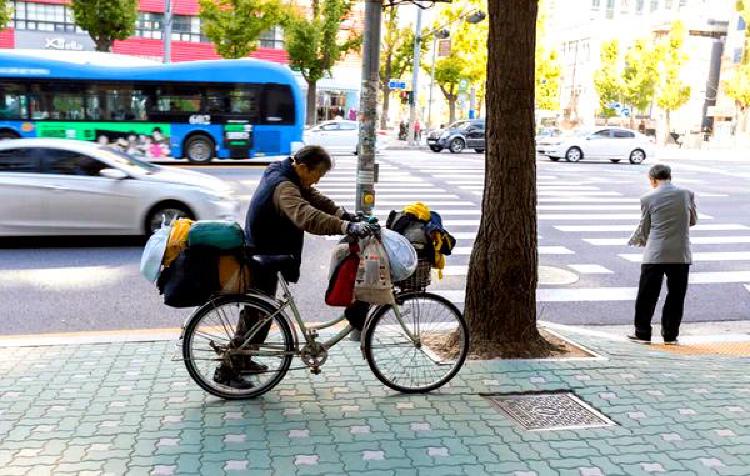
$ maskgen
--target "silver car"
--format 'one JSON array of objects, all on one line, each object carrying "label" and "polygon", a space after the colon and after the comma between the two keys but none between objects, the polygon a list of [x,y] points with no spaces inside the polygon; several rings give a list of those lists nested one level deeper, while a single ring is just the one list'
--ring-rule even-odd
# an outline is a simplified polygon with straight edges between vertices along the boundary
[{"label": "silver car", "polygon": [[218,178],[189,170],[168,168],[144,162],[96,143],[58,139],[21,139],[0,141],[0,236],[51,235],[147,235],[160,226],[161,222],[177,216],[183,216],[195,219],[237,219],[239,205],[229,185]]}]

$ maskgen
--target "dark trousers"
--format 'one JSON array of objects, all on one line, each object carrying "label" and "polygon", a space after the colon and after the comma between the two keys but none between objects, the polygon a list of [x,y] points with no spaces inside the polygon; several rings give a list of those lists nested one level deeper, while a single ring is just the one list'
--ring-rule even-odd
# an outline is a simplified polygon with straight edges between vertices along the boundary
[{"label": "dark trousers", "polygon": [[[356,301],[345,308],[345,315],[347,319],[354,328],[361,331],[364,325],[370,306],[367,302]],[[241,314],[235,334],[235,345],[241,345],[243,335],[257,323],[263,316],[258,316],[258,311],[252,308],[246,307]],[[253,288],[258,290],[272,297],[275,297],[278,284],[278,279],[275,273],[262,273],[256,272],[253,277]],[[250,340],[250,344],[256,344],[263,343],[267,338],[272,322],[269,322],[262,327],[258,331]]]},{"label": "dark trousers", "polygon": [[667,277],[667,294],[662,313],[662,335],[665,341],[675,340],[678,336],[684,308],[684,300],[688,284],[689,264],[642,264],[638,292],[635,305],[635,333],[638,338],[650,340],[652,331],[651,322],[659,296],[664,275]]}]

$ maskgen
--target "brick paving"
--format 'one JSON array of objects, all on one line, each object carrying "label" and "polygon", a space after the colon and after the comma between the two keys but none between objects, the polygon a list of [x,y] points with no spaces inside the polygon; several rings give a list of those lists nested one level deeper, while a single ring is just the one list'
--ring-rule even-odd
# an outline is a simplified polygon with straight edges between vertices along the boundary
[{"label": "brick paving", "polygon": [[[320,377],[301,370],[290,372],[282,384],[259,400],[227,403],[204,393],[190,381],[181,361],[172,361],[172,342],[122,343],[0,348],[0,475],[186,475],[295,475],[316,474],[431,475],[591,476],[602,475],[750,475],[750,360],[729,356],[687,356],[629,343],[603,340],[567,332],[567,336],[601,354],[605,358],[582,360],[469,362],[450,386],[429,395],[399,395],[382,386],[370,372],[355,343],[345,341],[334,350]],[[609,427],[538,432],[524,430],[479,393],[535,391],[569,390],[617,424]]]}]

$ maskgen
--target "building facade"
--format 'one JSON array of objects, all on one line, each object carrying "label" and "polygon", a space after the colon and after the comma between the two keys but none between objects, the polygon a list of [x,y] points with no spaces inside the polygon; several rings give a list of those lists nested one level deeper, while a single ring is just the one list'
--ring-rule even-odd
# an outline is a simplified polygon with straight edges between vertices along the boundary
[{"label": "building facade", "polygon": [[[721,61],[730,21],[734,11],[734,0],[567,0],[556,4],[547,26],[550,37],[558,46],[562,70],[560,99],[564,120],[573,125],[593,126],[602,121],[598,117],[600,106],[593,79],[600,66],[601,47],[604,42],[613,39],[619,40],[621,53],[640,38],[654,40],[668,33],[674,21],[679,20],[685,24],[686,36],[683,48],[689,57],[681,70],[681,79],[691,87],[691,97],[687,104],[671,114],[671,129],[682,135],[712,127],[711,107],[715,105],[720,77]],[[626,111],[635,117],[637,124],[644,120],[648,128],[663,128],[664,113],[654,104],[645,111]],[[630,123],[629,117],[619,119]]]}]

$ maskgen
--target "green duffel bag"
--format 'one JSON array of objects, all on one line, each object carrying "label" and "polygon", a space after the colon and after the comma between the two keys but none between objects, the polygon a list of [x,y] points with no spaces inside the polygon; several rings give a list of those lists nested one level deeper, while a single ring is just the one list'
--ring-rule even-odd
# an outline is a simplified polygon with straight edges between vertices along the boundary
[{"label": "green duffel bag", "polygon": [[244,233],[241,227],[238,223],[233,221],[208,220],[194,222],[188,234],[188,246],[208,246],[216,248],[220,250],[231,250],[239,248],[244,245]]}]

